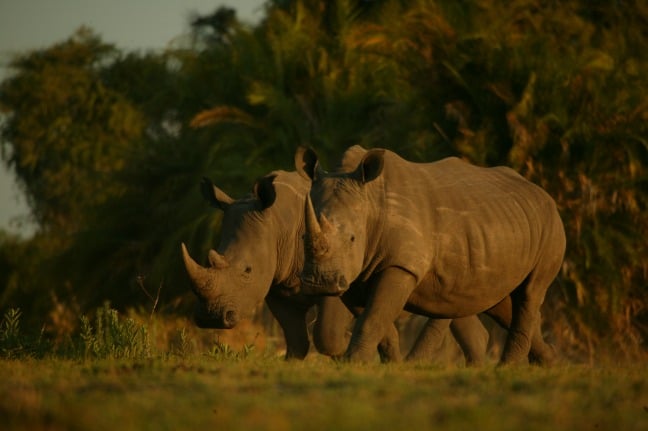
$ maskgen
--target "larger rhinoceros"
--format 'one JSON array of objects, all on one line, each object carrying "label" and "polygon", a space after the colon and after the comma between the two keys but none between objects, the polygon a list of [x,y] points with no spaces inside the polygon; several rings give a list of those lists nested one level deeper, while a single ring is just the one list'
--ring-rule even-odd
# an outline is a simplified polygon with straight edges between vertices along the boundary
[{"label": "larger rhinoceros", "polygon": [[305,262],[301,278],[303,292],[322,295],[337,295],[352,289],[353,280],[373,280],[367,306],[355,327],[346,355],[349,359],[364,361],[402,309],[435,318],[456,318],[499,308],[509,309],[501,314],[499,321],[510,328],[500,362],[504,364],[520,361],[531,352],[541,363],[553,360],[552,349],[543,342],[540,330],[540,309],[547,290],[561,267],[566,243],[563,225],[554,201],[545,191],[506,167],[485,168],[474,166],[457,158],[449,158],[433,163],[412,163],[387,150],[354,148],[347,150],[360,154],[359,163],[331,173],[325,172],[319,165],[317,155],[310,149],[300,148],[295,155],[296,170],[313,182],[305,207]]},{"label": "larger rhinoceros", "polygon": [[[195,313],[195,320],[198,326],[210,328],[232,328],[242,319],[250,316],[258,303],[264,299],[283,330],[287,347],[286,358],[304,358],[309,348],[306,315],[311,307],[318,305],[318,316],[313,329],[313,341],[319,352],[332,356],[342,356],[348,345],[347,329],[354,317],[338,297],[319,298],[301,295],[299,277],[303,260],[304,208],[309,182],[294,172],[276,171],[258,181],[251,196],[237,200],[231,198],[208,180],[203,180],[201,187],[204,197],[214,206],[224,210],[220,243],[216,249],[209,252],[209,267],[202,267],[191,258],[184,244],[182,248],[184,262],[198,300]],[[476,317],[472,316],[465,319],[457,319],[451,323],[452,332],[464,351],[468,363],[479,363],[484,359],[488,334]],[[411,353],[411,358],[420,359],[428,355],[440,342],[450,321],[438,319],[428,321]],[[378,349],[384,360],[400,360],[397,329],[391,325]],[[356,295],[348,295],[347,304],[356,311],[363,300]]]}]

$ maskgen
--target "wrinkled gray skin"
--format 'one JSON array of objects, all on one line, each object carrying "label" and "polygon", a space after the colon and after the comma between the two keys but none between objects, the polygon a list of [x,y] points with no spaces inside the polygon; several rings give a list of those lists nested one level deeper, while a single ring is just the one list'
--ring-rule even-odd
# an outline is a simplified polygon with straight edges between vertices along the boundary
[{"label": "wrinkled gray skin", "polygon": [[[242,319],[250,316],[258,303],[264,299],[283,330],[287,346],[286,358],[304,358],[309,347],[305,315],[313,305],[318,305],[318,316],[313,329],[313,340],[318,352],[334,357],[342,356],[348,346],[349,338],[347,329],[354,317],[347,307],[358,313],[364,300],[363,294],[344,295],[346,305],[337,297],[319,298],[301,295],[299,277],[303,261],[304,205],[309,183],[296,173],[277,171],[257,181],[252,196],[235,201],[207,180],[203,180],[201,187],[204,197],[214,206],[224,210],[221,239],[217,249],[209,251],[209,267],[202,267],[193,260],[183,244],[182,249],[184,262],[198,300],[195,312],[195,321],[198,326],[208,328],[232,328]],[[478,364],[484,360],[488,334],[475,316],[451,322],[451,330],[464,350],[467,364]],[[413,359],[429,359],[435,350],[440,345],[450,320],[431,320],[422,331],[409,357]],[[393,323],[377,347],[383,360],[400,361],[398,333]]]},{"label": "wrinkled gray skin", "polygon": [[[559,271],[565,251],[564,228],[554,202],[546,192],[506,167],[486,168],[476,167],[456,158],[423,164],[409,162],[390,151],[378,149],[367,151],[358,146],[348,149],[339,172],[327,173],[319,165],[316,154],[311,150],[300,148],[295,157],[297,171],[313,182],[305,207],[305,260],[301,288],[306,294],[337,295],[353,289],[349,282],[372,280],[372,291],[368,293],[367,307],[358,320],[345,356],[351,360],[364,361],[402,309],[434,318],[457,318],[487,311],[509,330],[500,364],[510,364],[529,358],[542,363],[550,363],[554,357],[552,349],[543,342],[540,330],[540,309],[549,286]],[[350,167],[348,153],[356,153],[358,162]]]}]

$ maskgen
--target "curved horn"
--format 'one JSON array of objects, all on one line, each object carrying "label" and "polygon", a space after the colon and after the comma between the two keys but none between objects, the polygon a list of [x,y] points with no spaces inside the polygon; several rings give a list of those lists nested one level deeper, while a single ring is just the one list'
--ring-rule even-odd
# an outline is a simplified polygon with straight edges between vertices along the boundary
[{"label": "curved horn", "polygon": [[[322,256],[328,252],[328,242],[325,236],[325,233],[322,228],[316,217],[312,202],[309,195],[307,195],[306,203],[305,226],[307,232],[308,232],[310,240],[309,246],[316,257]],[[323,219],[327,224],[328,222],[324,217]],[[325,226],[328,228],[330,223]]]},{"label": "curved horn", "polygon": [[317,219],[310,196],[308,193],[306,198],[305,213],[305,227],[307,231],[311,236],[312,239],[321,234],[321,228]]},{"label": "curved horn", "polygon": [[333,230],[333,226],[326,216],[322,213],[320,216],[320,227],[323,233],[331,232]]},{"label": "curved horn", "polygon": [[209,250],[208,256],[210,264],[213,268],[220,269],[226,268],[230,265],[229,264],[223,255],[219,254],[219,253],[212,249]]},{"label": "curved horn", "polygon": [[208,275],[207,269],[203,267],[193,260],[191,256],[190,256],[184,243],[181,244],[183,258],[186,270],[195,288],[195,291],[200,291],[205,284],[207,279]]}]

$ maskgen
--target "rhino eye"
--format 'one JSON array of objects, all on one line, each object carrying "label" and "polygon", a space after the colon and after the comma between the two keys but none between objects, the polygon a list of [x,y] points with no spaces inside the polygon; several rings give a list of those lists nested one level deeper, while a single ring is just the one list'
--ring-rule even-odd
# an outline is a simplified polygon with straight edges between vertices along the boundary
[{"label": "rhino eye", "polygon": [[355,237],[353,234],[350,239],[351,242],[354,242],[355,241]]},{"label": "rhino eye", "polygon": [[252,269],[251,266],[246,266],[244,270],[245,273],[247,274],[251,273]]}]

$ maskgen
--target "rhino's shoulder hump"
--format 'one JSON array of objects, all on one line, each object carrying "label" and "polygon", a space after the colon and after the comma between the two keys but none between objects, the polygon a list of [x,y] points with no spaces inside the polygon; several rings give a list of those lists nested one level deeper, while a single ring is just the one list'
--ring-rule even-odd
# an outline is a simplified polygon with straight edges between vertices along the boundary
[{"label": "rhino's shoulder hump", "polygon": [[266,175],[267,177],[274,176],[273,184],[274,184],[277,194],[282,194],[289,191],[300,197],[304,197],[308,191],[310,185],[308,181],[295,171],[275,170]]},{"label": "rhino's shoulder hump", "polygon": [[343,154],[338,164],[335,168],[336,171],[351,171],[355,169],[361,160],[363,156],[367,153],[366,149],[359,145],[355,145],[348,148]]}]

